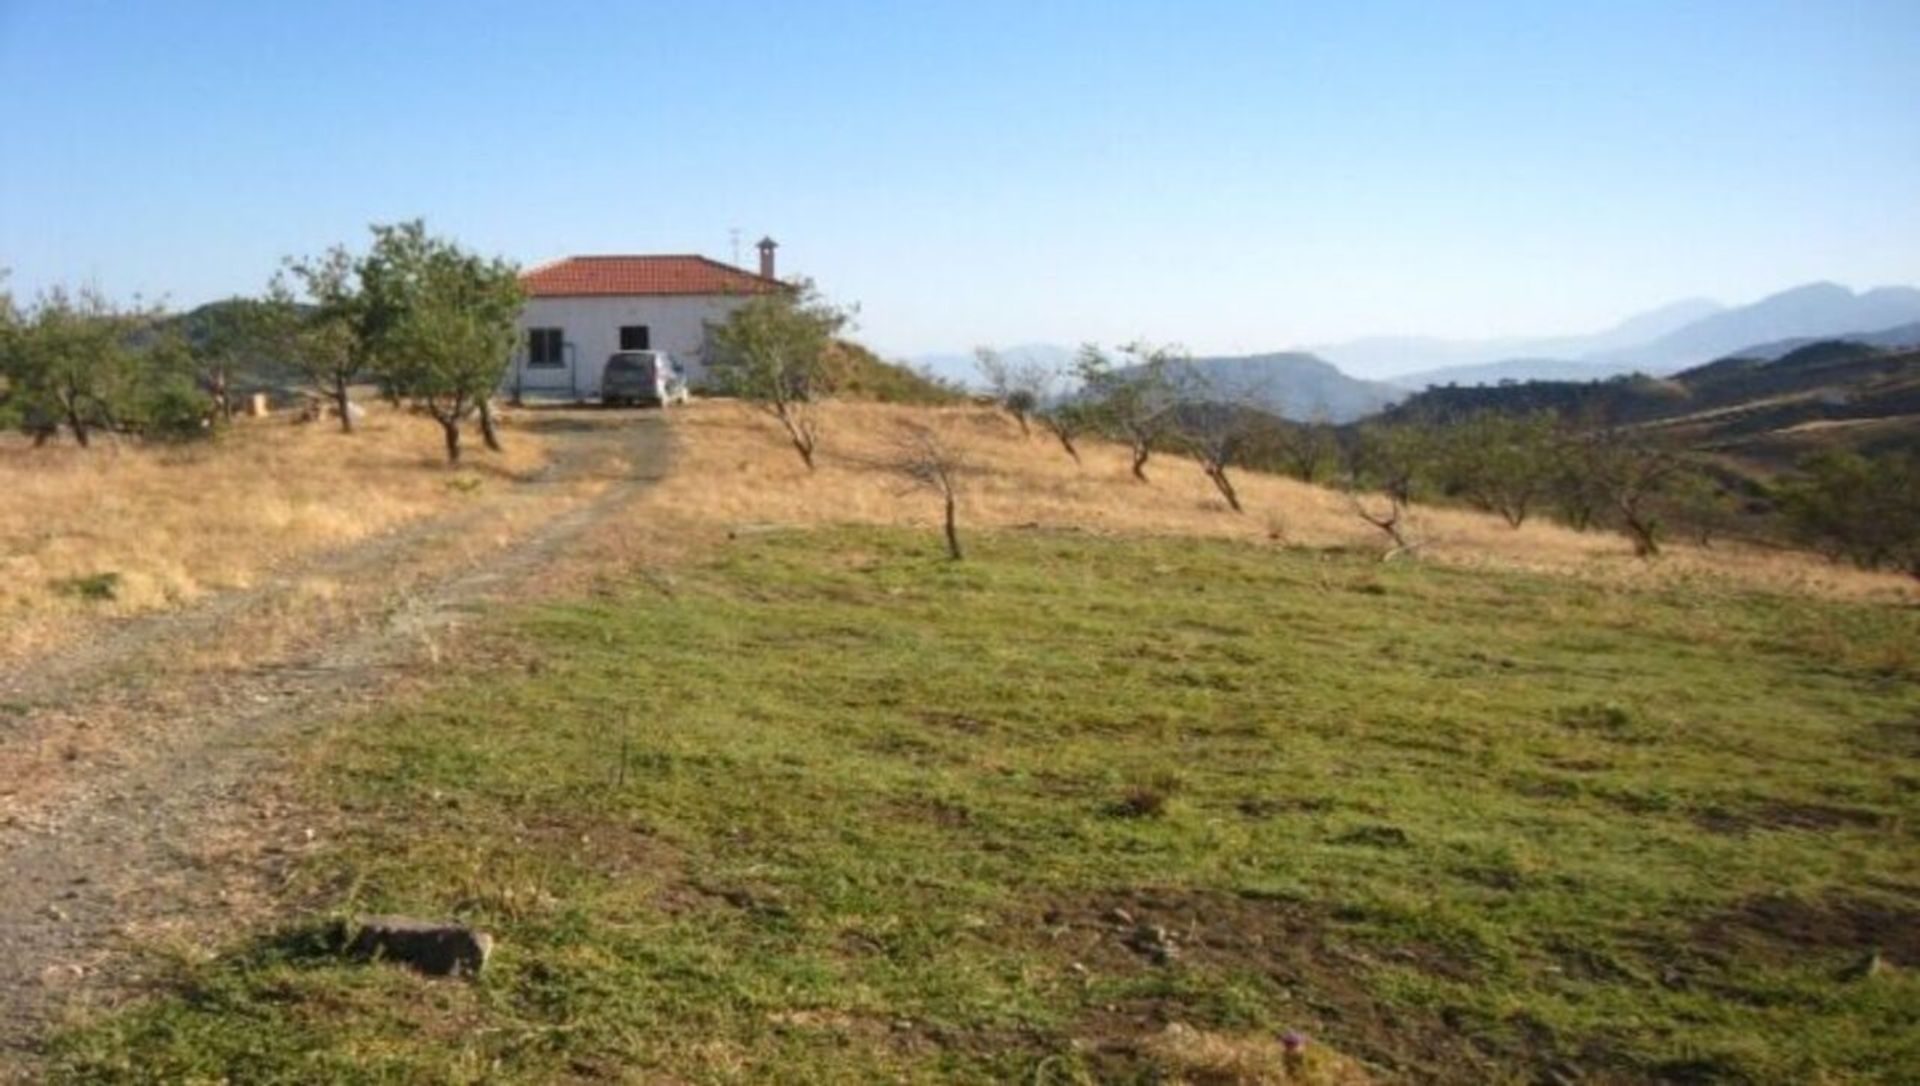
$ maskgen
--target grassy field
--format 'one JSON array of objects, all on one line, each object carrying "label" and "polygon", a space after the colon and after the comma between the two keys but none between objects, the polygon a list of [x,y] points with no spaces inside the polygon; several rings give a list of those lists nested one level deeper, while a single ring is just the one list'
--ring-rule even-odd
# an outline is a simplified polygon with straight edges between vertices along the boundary
[{"label": "grassy field", "polygon": [[[333,728],[303,760],[302,791],[336,814],[287,893],[300,919],[202,956],[168,958],[154,999],[74,1027],[57,1040],[55,1075],[71,1081],[1009,1081],[1904,1082],[1920,1072],[1920,612],[1900,607],[1377,562],[1368,555],[1231,542],[1006,531],[979,538],[968,563],[942,562],[927,534],[870,527],[748,534],[681,568],[612,584],[598,596],[501,617],[453,673],[404,703]],[[425,981],[391,967],[344,964],[324,948],[327,918],[365,910],[463,916],[500,937],[496,961],[478,981]],[[1289,1070],[1275,1037],[1289,1028],[1310,1036],[1306,1064]]]},{"label": "grassy field", "polygon": [[63,443],[35,450],[25,438],[0,434],[0,657],[42,649],[76,634],[75,619],[168,610],[212,592],[249,586],[278,564],[342,545],[460,506],[488,479],[536,471],[546,458],[538,436],[514,433],[503,456],[476,455],[463,472],[446,471],[437,426],[378,404],[367,404],[367,416],[354,435],[341,434],[335,422],[295,425],[286,413],[271,418],[240,419],[210,441],[176,446],[101,443],[88,450]]}]

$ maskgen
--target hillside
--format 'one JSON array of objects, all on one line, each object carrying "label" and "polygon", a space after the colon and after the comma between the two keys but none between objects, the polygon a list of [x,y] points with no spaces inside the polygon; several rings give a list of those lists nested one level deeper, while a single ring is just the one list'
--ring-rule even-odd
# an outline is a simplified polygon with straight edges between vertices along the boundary
[{"label": "hillside", "polygon": [[1219,398],[1246,401],[1280,416],[1298,421],[1322,420],[1343,424],[1378,412],[1404,396],[1405,391],[1386,384],[1352,378],[1332,364],[1310,354],[1281,352],[1237,357],[1204,357],[1191,360],[1191,368]]},{"label": "hillside", "polygon": [[[1908,1020],[1920,983],[1906,763],[1914,748],[1916,615],[1913,589],[1891,578],[1730,546],[1641,562],[1608,536],[1423,507],[1421,559],[1384,565],[1344,495],[1279,478],[1247,478],[1248,517],[1226,513],[1189,460],[1157,456],[1148,486],[1129,480],[1121,451],[1090,441],[1079,464],[990,410],[832,403],[821,413],[827,452],[811,473],[746,406],[709,402],[634,425],[672,430],[673,467],[636,477],[623,449],[576,468],[627,487],[514,578],[518,600],[458,603],[460,623],[423,631],[414,667],[388,660],[344,713],[305,702],[220,743],[269,761],[225,789],[172,787],[166,796],[241,796],[177,881],[208,902],[163,928],[127,999],[78,1001],[47,1049],[47,1081],[448,1081],[1143,1082],[1341,1086],[1404,1082],[1863,1082],[1920,1058]],[[494,935],[494,957],[478,979],[430,978],[340,954],[339,921],[392,912],[456,918]],[[967,562],[937,557],[934,498],[904,494],[886,459],[895,433],[928,426],[966,453]],[[328,674],[331,658],[293,654],[258,697]],[[63,919],[118,881],[48,882]],[[133,833],[103,844],[121,864],[180,843]],[[114,922],[174,890],[110,899]],[[195,690],[142,688],[169,713]],[[576,441],[579,416],[554,414],[556,442]],[[128,725],[90,715],[96,746]],[[86,842],[50,834],[48,853],[66,857]]]},{"label": "hillside", "polygon": [[1723,454],[1761,474],[1772,474],[1815,449],[1838,446],[1866,451],[1920,447],[1920,350],[1885,350],[1858,343],[1826,341],[1801,347],[1774,359],[1727,358],[1661,379],[1634,375],[1596,382],[1533,382],[1495,387],[1438,388],[1416,395],[1398,407],[1389,417],[1451,417],[1477,410],[1513,412],[1548,409],[1571,419],[1605,419],[1657,428],[1695,449]]}]

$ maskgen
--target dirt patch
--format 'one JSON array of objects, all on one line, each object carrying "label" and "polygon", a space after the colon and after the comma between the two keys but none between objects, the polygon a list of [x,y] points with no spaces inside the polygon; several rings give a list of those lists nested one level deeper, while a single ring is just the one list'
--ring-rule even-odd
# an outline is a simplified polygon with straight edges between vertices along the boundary
[{"label": "dirt patch", "polygon": [[1244,816],[1257,819],[1292,813],[1307,814],[1325,813],[1337,806],[1334,800],[1323,797],[1268,797],[1248,796],[1235,803],[1235,809]]},{"label": "dirt patch", "polygon": [[930,726],[967,735],[981,735],[991,730],[992,724],[988,721],[964,713],[943,711],[929,711],[919,714],[919,719]]},{"label": "dirt patch", "polygon": [[1875,723],[1853,738],[1853,744],[1871,753],[1887,755],[1908,759],[1920,760],[1920,716],[1904,720],[1891,720]]},{"label": "dirt patch", "polygon": [[1825,961],[1839,956],[1860,957],[1877,951],[1886,962],[1903,967],[1920,967],[1920,908],[1837,896],[1811,900],[1780,896],[1753,897],[1700,923],[1694,931],[1694,945],[1719,957],[1791,965],[1814,957]]},{"label": "dirt patch", "polygon": [[1880,826],[1885,820],[1880,813],[1867,809],[1826,805],[1768,801],[1757,805],[1737,809],[1717,806],[1695,810],[1690,815],[1693,822],[1710,832],[1743,836],[1751,832],[1769,830],[1801,830],[1824,831],[1853,828],[1872,828]]},{"label": "dirt patch", "polygon": [[[1436,1018],[1416,1017],[1377,998],[1366,985],[1368,975],[1379,968],[1406,967],[1452,979],[1470,980],[1475,967],[1447,949],[1416,942],[1378,943],[1346,927],[1323,905],[1296,900],[1177,889],[1144,889],[1104,893],[1053,901],[1011,922],[1044,938],[1048,955],[1069,961],[1068,970],[1088,982],[1143,977],[1159,972],[1171,977],[1251,976],[1272,989],[1275,1001],[1293,1009],[1286,1020],[1269,1023],[1274,1033],[1293,1028],[1317,1037],[1366,1064],[1417,1081],[1488,1081],[1517,1064],[1551,1064],[1545,1052],[1490,1051]],[[1188,1002],[1180,993],[1197,985],[1169,984],[1164,994],[1087,1005],[1071,1030],[1076,1046],[1087,1053],[1104,1080],[1147,1078],[1166,1069],[1156,1060],[1153,1040],[1175,1024],[1208,1029],[1228,1024],[1211,1021],[1208,1007]]]}]

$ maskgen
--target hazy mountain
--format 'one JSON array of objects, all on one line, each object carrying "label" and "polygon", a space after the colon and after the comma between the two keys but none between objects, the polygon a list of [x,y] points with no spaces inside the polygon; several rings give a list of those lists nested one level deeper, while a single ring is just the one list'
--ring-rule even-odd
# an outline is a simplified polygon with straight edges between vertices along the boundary
[{"label": "hazy mountain", "polygon": [[[1661,375],[1728,356],[1775,357],[1808,343],[1837,338],[1866,343],[1880,329],[1920,322],[1920,289],[1887,286],[1858,293],[1833,283],[1815,283],[1780,292],[1748,305],[1726,309],[1699,302],[1682,302],[1636,317],[1598,336],[1533,341],[1533,345],[1586,345],[1584,350],[1539,351],[1491,362],[1426,369],[1396,378],[1394,383],[1416,389],[1436,386],[1494,384],[1507,380],[1595,380],[1637,371]],[[1875,345],[1900,347],[1913,341],[1890,338]],[[1692,312],[1700,315],[1676,325],[1671,322]],[[1594,348],[1603,341],[1613,345]]]},{"label": "hazy mountain", "polygon": [[1287,418],[1303,421],[1322,419],[1341,424],[1378,412],[1407,394],[1393,385],[1353,378],[1329,362],[1308,353],[1286,352],[1246,356],[1193,358],[1192,368],[1221,398],[1247,401]]},{"label": "hazy mountain", "polygon": [[1659,375],[1732,355],[1750,346],[1790,339],[1824,339],[1920,321],[1920,288],[1884,287],[1857,293],[1837,284],[1822,282],[1790,289],[1745,306],[1713,314],[1639,345],[1587,356],[1585,360],[1646,370]]},{"label": "hazy mountain", "polygon": [[1314,353],[1353,373],[1392,375],[1395,383],[1411,387],[1469,381],[1458,371],[1497,363],[1509,368],[1494,376],[1530,379],[1523,362],[1574,359],[1640,345],[1722,311],[1721,304],[1697,298],[1674,302],[1636,315],[1602,331],[1587,334],[1460,340],[1413,336],[1373,337],[1308,348]]},{"label": "hazy mountain", "polygon": [[1760,360],[1775,360],[1806,346],[1827,341],[1834,341],[1890,349],[1896,349],[1920,346],[1920,322],[1911,322],[1878,331],[1849,333],[1844,335],[1821,337],[1798,337],[1745,347],[1730,353],[1730,357]]}]

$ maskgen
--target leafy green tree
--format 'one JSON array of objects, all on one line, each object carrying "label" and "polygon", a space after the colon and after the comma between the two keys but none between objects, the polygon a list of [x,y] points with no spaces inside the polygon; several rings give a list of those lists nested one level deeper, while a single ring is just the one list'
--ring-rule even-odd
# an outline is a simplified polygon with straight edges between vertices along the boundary
[{"label": "leafy green tree", "polygon": [[851,315],[821,298],[810,282],[800,281],[791,290],[756,296],[736,308],[724,321],[709,328],[704,354],[715,387],[766,412],[779,422],[792,446],[808,469],[813,471],[820,436],[818,403],[833,391],[825,360],[837,334],[848,324]]},{"label": "leafy green tree", "polygon": [[1331,423],[1322,418],[1300,423],[1282,421],[1266,432],[1262,462],[1279,465],[1288,473],[1304,482],[1312,483],[1337,469],[1340,453],[1339,433]]},{"label": "leafy green tree", "polygon": [[1910,452],[1870,457],[1851,451],[1828,451],[1805,460],[1801,466],[1801,477],[1782,487],[1782,508],[1801,537],[1834,557],[1845,557],[1867,568],[1892,567],[1920,579],[1920,461]]},{"label": "leafy green tree", "polygon": [[376,352],[389,392],[411,400],[441,425],[449,463],[459,463],[462,454],[461,425],[478,415],[487,447],[497,451],[500,447],[489,406],[507,371],[516,343],[516,321],[524,301],[516,266],[504,260],[482,258],[445,239],[430,237],[417,222],[376,229],[376,244],[362,265],[361,280],[370,297],[367,310],[385,315]]},{"label": "leafy green tree", "polygon": [[1579,436],[1571,442],[1569,465],[1582,485],[1600,501],[1632,543],[1637,557],[1652,558],[1661,552],[1661,534],[1668,518],[1663,514],[1663,500],[1681,479],[1687,466],[1678,453],[1648,435],[1622,428],[1606,427]]},{"label": "leafy green tree", "polygon": [[1434,468],[1444,490],[1481,509],[1499,514],[1512,527],[1518,529],[1554,483],[1558,437],[1556,416],[1544,411],[1521,415],[1482,410],[1452,423],[1437,435]]},{"label": "leafy green tree", "polygon": [[154,321],[152,312],[119,308],[91,289],[72,293],[54,287],[21,314],[9,302],[4,362],[10,415],[41,444],[64,424],[82,448],[90,445],[95,432],[118,430],[138,412],[140,385],[146,360],[136,338]]},{"label": "leafy green tree", "polygon": [[299,368],[316,390],[332,401],[343,432],[352,433],[355,420],[350,388],[372,373],[380,349],[393,321],[391,312],[376,311],[360,280],[360,261],[343,246],[336,246],[318,258],[290,259],[285,268],[302,289],[298,297],[283,278],[277,277],[269,287],[267,321],[289,361]]}]

